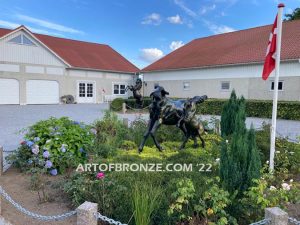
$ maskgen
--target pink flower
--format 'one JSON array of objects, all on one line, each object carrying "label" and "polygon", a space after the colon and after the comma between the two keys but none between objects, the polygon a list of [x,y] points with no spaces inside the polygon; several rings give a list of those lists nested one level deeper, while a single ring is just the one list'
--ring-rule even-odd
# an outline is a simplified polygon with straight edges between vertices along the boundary
[{"label": "pink flower", "polygon": [[98,172],[100,173],[97,173],[96,178],[99,179],[99,180],[104,178],[105,176],[106,175],[102,172]]}]

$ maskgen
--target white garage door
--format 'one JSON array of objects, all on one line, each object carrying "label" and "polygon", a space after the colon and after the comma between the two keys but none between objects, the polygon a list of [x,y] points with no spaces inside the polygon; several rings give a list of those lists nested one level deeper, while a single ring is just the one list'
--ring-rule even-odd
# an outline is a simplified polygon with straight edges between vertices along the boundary
[{"label": "white garage door", "polygon": [[19,104],[19,84],[18,80],[14,79],[4,79],[0,78],[0,104]]},{"label": "white garage door", "polygon": [[41,80],[28,80],[26,83],[26,96],[27,100],[26,103],[29,104],[58,104],[59,102],[59,85],[57,81]]}]

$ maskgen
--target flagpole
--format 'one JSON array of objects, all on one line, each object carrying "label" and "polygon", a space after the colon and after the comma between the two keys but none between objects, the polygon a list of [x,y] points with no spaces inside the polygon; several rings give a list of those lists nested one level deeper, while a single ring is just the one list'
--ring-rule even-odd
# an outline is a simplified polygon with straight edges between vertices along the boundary
[{"label": "flagpole", "polygon": [[282,16],[283,12],[284,4],[280,3],[278,6],[277,28],[276,45],[276,53],[275,72],[274,91],[273,96],[273,100],[272,121],[271,130],[270,151],[270,161],[269,168],[271,172],[274,170],[274,160],[275,150],[276,132],[277,112],[278,92],[279,77],[280,67],[280,59],[281,47],[282,27]]}]

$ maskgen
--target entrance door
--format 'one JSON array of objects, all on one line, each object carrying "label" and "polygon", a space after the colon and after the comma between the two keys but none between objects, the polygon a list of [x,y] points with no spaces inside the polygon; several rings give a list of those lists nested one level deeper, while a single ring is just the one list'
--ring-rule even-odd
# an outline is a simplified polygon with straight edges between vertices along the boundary
[{"label": "entrance door", "polygon": [[80,81],[78,82],[77,95],[78,103],[95,103],[95,82],[93,81]]}]

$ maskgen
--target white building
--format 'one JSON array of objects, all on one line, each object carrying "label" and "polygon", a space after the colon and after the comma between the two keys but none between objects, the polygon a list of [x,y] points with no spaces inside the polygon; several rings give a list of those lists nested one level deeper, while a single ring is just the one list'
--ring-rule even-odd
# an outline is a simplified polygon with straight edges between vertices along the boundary
[{"label": "white building", "polygon": [[[232,89],[235,89],[238,95],[242,95],[248,99],[272,99],[274,86],[274,74],[266,81],[262,81],[262,72],[268,41],[272,25],[260,27],[202,38],[196,39],[176,50],[152,64],[142,70],[145,87],[145,95],[149,95],[156,83],[164,87],[174,97],[191,97],[195,95],[202,95],[206,94],[210,98],[228,98]],[[279,91],[279,100],[296,101],[300,101],[300,20],[283,22],[283,29],[281,59]]]},{"label": "white building", "polygon": [[117,97],[126,97],[125,88],[127,84],[131,84],[138,69],[132,64],[117,52],[107,45],[78,41],[33,33],[25,27],[22,26],[14,30],[4,29],[0,29],[0,104],[56,104],[60,103],[60,97],[64,95],[71,95],[75,97],[75,101],[79,103],[97,103]]}]

